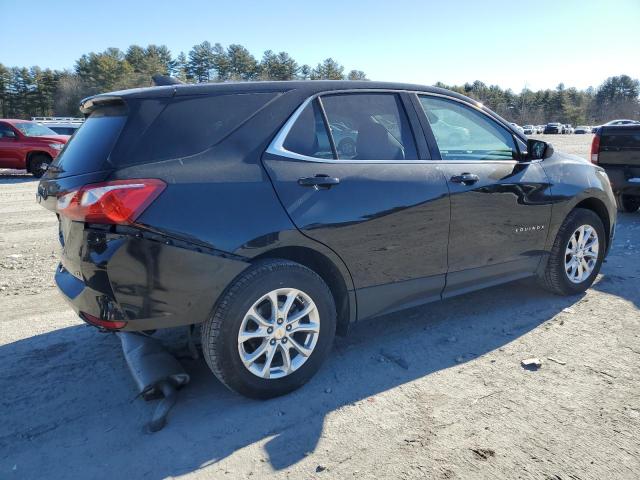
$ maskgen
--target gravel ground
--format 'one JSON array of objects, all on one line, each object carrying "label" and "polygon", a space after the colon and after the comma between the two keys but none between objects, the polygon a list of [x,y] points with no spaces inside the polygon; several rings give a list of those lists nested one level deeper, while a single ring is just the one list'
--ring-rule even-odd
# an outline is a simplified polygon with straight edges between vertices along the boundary
[{"label": "gravel ground", "polygon": [[[184,389],[164,431],[148,435],[142,428],[155,405],[135,398],[135,387],[123,359],[118,339],[82,325],[56,292],[52,278],[58,252],[56,218],[33,202],[37,183],[27,176],[4,171],[0,181],[0,478],[150,478],[182,477],[195,478],[428,478],[635,479],[640,475],[640,288],[640,214],[621,215],[615,244],[596,285],[585,294],[565,299],[544,293],[531,281],[522,281],[384,317],[358,326],[347,339],[337,339],[331,359],[307,386],[283,398],[263,402],[244,399],[226,390],[208,371],[203,361],[184,360],[193,381]],[[587,156],[591,136],[552,136],[556,148]],[[520,360],[534,356],[544,362],[538,371],[523,370]],[[164,336],[174,350],[181,348],[181,333],[170,331]]]}]

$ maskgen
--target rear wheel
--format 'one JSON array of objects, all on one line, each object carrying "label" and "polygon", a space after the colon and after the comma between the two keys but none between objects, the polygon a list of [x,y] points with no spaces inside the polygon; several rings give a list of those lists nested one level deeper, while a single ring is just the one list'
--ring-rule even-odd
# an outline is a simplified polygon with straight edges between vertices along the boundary
[{"label": "rear wheel", "polygon": [[640,207],[640,196],[622,195],[619,198],[619,206],[622,211],[628,213],[633,213],[637,211]]},{"label": "rear wheel", "polygon": [[605,232],[603,224],[597,214],[590,210],[582,209],[575,209],[567,217],[560,228],[549,256],[545,270],[539,277],[541,285],[546,289],[559,295],[573,295],[584,291],[591,286],[599,271],[604,257],[605,247]]},{"label": "rear wheel", "polygon": [[336,311],[334,301],[329,289],[322,279],[313,271],[295,262],[280,260],[269,260],[254,265],[236,279],[219,300],[210,318],[204,323],[202,333],[202,346],[204,357],[217,378],[229,388],[243,395],[255,398],[269,398],[289,393],[306,383],[318,370],[330,351],[336,329]]},{"label": "rear wheel", "polygon": [[42,177],[48,168],[52,161],[51,157],[45,154],[34,154],[30,159],[29,166],[29,170],[34,177],[38,178]]}]

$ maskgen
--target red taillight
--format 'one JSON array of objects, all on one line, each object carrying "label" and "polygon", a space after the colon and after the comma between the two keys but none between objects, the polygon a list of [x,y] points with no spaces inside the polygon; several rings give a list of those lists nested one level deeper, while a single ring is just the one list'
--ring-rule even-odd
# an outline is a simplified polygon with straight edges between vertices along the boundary
[{"label": "red taillight", "polygon": [[89,314],[85,312],[80,312],[80,316],[88,323],[95,326],[111,330],[117,330],[122,328],[126,326],[127,322],[125,321],[117,321],[103,320],[99,318]]},{"label": "red taillight", "polygon": [[600,136],[597,132],[593,138],[591,148],[591,162],[595,164],[598,164],[599,159],[598,161],[600,146]]},{"label": "red taillight", "polygon": [[162,181],[157,179],[127,179],[95,184],[86,185],[77,190],[70,191],[57,198],[57,209],[58,213],[73,220],[101,224],[133,224],[140,215],[160,194],[167,185]]}]

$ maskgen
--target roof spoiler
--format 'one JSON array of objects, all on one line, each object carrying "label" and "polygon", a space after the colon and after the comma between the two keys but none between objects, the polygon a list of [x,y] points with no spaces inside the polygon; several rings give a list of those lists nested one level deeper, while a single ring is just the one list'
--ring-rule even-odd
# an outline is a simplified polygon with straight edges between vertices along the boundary
[{"label": "roof spoiler", "polygon": [[96,95],[98,96],[88,97],[81,101],[80,106],[80,111],[86,116],[90,114],[95,108],[99,106],[112,105],[124,105],[125,103],[122,97],[113,95]]},{"label": "roof spoiler", "polygon": [[183,84],[183,82],[176,78],[165,75],[159,74],[152,75],[152,79],[154,86],[159,86],[176,85]]}]

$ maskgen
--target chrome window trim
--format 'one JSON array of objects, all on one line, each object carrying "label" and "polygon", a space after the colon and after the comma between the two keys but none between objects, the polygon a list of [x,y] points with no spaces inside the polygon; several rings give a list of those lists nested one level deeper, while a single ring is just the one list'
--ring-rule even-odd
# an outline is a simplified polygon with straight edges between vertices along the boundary
[{"label": "chrome window trim", "polygon": [[421,159],[413,160],[379,160],[327,159],[307,156],[290,151],[284,148],[284,143],[293,126],[305,108],[318,97],[335,94],[354,93],[388,93],[399,94],[404,93],[440,97],[458,102],[473,108],[487,117],[492,121],[513,132],[510,128],[483,110],[481,101],[473,103],[444,94],[417,90],[371,89],[344,89],[319,92],[307,98],[291,115],[269,145],[265,152],[274,155],[296,160],[318,163],[361,164],[414,164],[418,163],[425,164],[457,163],[464,164],[472,162],[495,163],[503,164],[509,162],[514,164],[521,163],[527,164],[535,162],[522,162],[514,159],[504,160],[493,159],[489,160],[437,159],[425,160]]}]

